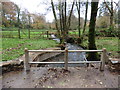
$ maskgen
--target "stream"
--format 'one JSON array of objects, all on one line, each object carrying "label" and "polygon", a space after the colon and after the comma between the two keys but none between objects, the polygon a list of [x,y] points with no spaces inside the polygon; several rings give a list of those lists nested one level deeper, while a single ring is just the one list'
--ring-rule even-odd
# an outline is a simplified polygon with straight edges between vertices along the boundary
[{"label": "stream", "polygon": [[[86,53],[84,52],[69,52],[68,55],[68,61],[87,61],[86,57]],[[84,49],[76,44],[68,43],[64,46],[68,48],[68,50],[82,50]],[[52,62],[50,61],[54,62],[52,61],[56,62],[55,61],[59,62],[60,61],[64,61],[64,53],[62,53],[58,55],[47,60],[45,61],[49,61]],[[60,39],[58,38],[53,34],[52,33],[51,37],[53,40],[59,43],[60,43]],[[68,66],[84,66],[87,64],[68,64]],[[65,65],[64,64],[50,64],[47,66],[56,66],[54,67],[58,66],[59,67],[60,65],[60,67]]]}]

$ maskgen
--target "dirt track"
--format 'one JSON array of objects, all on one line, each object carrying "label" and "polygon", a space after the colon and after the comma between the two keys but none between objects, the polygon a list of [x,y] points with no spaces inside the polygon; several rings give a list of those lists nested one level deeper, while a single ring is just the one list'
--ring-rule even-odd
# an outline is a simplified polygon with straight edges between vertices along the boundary
[{"label": "dirt track", "polygon": [[99,65],[94,65],[94,67],[69,67],[69,71],[65,71],[64,69],[58,67],[58,68],[40,67],[32,67],[30,72],[26,73],[24,70],[22,71],[13,72],[5,73],[2,78],[3,78],[2,87],[5,88],[43,88],[41,87],[48,88],[105,88],[118,88],[118,75],[114,73],[109,72],[106,65],[105,70],[104,72],[100,72],[98,68]]}]

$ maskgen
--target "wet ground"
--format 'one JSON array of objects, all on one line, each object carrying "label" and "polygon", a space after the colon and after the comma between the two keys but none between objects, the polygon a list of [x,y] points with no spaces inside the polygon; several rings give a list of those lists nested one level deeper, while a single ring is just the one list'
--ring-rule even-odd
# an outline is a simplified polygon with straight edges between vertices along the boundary
[{"label": "wet ground", "polygon": [[10,72],[3,74],[2,78],[0,78],[0,79],[4,80],[2,82],[2,87],[5,88],[117,88],[118,86],[118,75],[114,73],[112,73],[107,69],[107,65],[105,68],[105,71],[103,72],[99,71],[99,65],[95,65],[94,63],[93,67],[69,67],[67,71],[62,68],[58,67],[54,68],[46,67],[32,67],[29,72],[24,71],[24,70],[16,72]]},{"label": "wet ground", "polygon": [[47,70],[47,69],[42,67],[36,68],[32,67],[30,71],[31,72],[27,72],[23,70],[21,71],[14,71],[3,74],[2,79],[2,87],[5,88],[34,88],[35,87],[37,83],[39,78],[43,76],[45,72],[46,74]]}]

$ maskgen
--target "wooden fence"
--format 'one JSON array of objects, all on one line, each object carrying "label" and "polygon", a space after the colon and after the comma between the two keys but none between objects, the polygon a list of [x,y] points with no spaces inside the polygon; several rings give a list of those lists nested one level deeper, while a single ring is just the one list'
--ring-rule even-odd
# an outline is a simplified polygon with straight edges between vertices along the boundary
[{"label": "wooden fence", "polygon": [[[24,67],[26,71],[30,70],[30,65],[28,64],[64,64],[66,70],[68,70],[68,64],[73,64],[88,63],[101,63],[100,66],[100,70],[103,71],[104,71],[105,62],[108,62],[108,60],[106,48],[104,48],[101,50],[68,50],[67,48],[64,50],[28,50],[26,47],[25,50],[25,56]],[[65,53],[64,56],[64,62],[34,62],[30,61],[29,56],[29,52],[54,52],[55,53],[60,52],[64,52]],[[100,61],[74,61],[68,62],[68,53],[70,52],[102,52]]]}]

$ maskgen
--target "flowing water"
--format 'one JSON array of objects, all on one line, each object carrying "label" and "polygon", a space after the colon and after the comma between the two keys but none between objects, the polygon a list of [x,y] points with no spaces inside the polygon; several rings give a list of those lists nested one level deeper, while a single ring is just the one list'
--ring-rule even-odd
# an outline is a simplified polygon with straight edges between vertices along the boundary
[{"label": "flowing water", "polygon": [[[87,61],[86,57],[86,53],[84,52],[69,52],[68,55],[68,61]],[[84,49],[76,44],[67,43],[66,46],[68,49],[69,50],[82,50]],[[55,61],[59,62],[60,61],[64,61],[64,53],[62,53],[54,57],[47,60],[45,61]],[[56,38],[56,36],[52,34],[51,37],[52,38],[54,38],[52,39],[59,43],[60,41],[60,39],[58,38]],[[87,64],[68,64],[68,66],[82,66]],[[64,66],[64,64],[52,64],[50,65],[49,63],[49,66]]]}]

